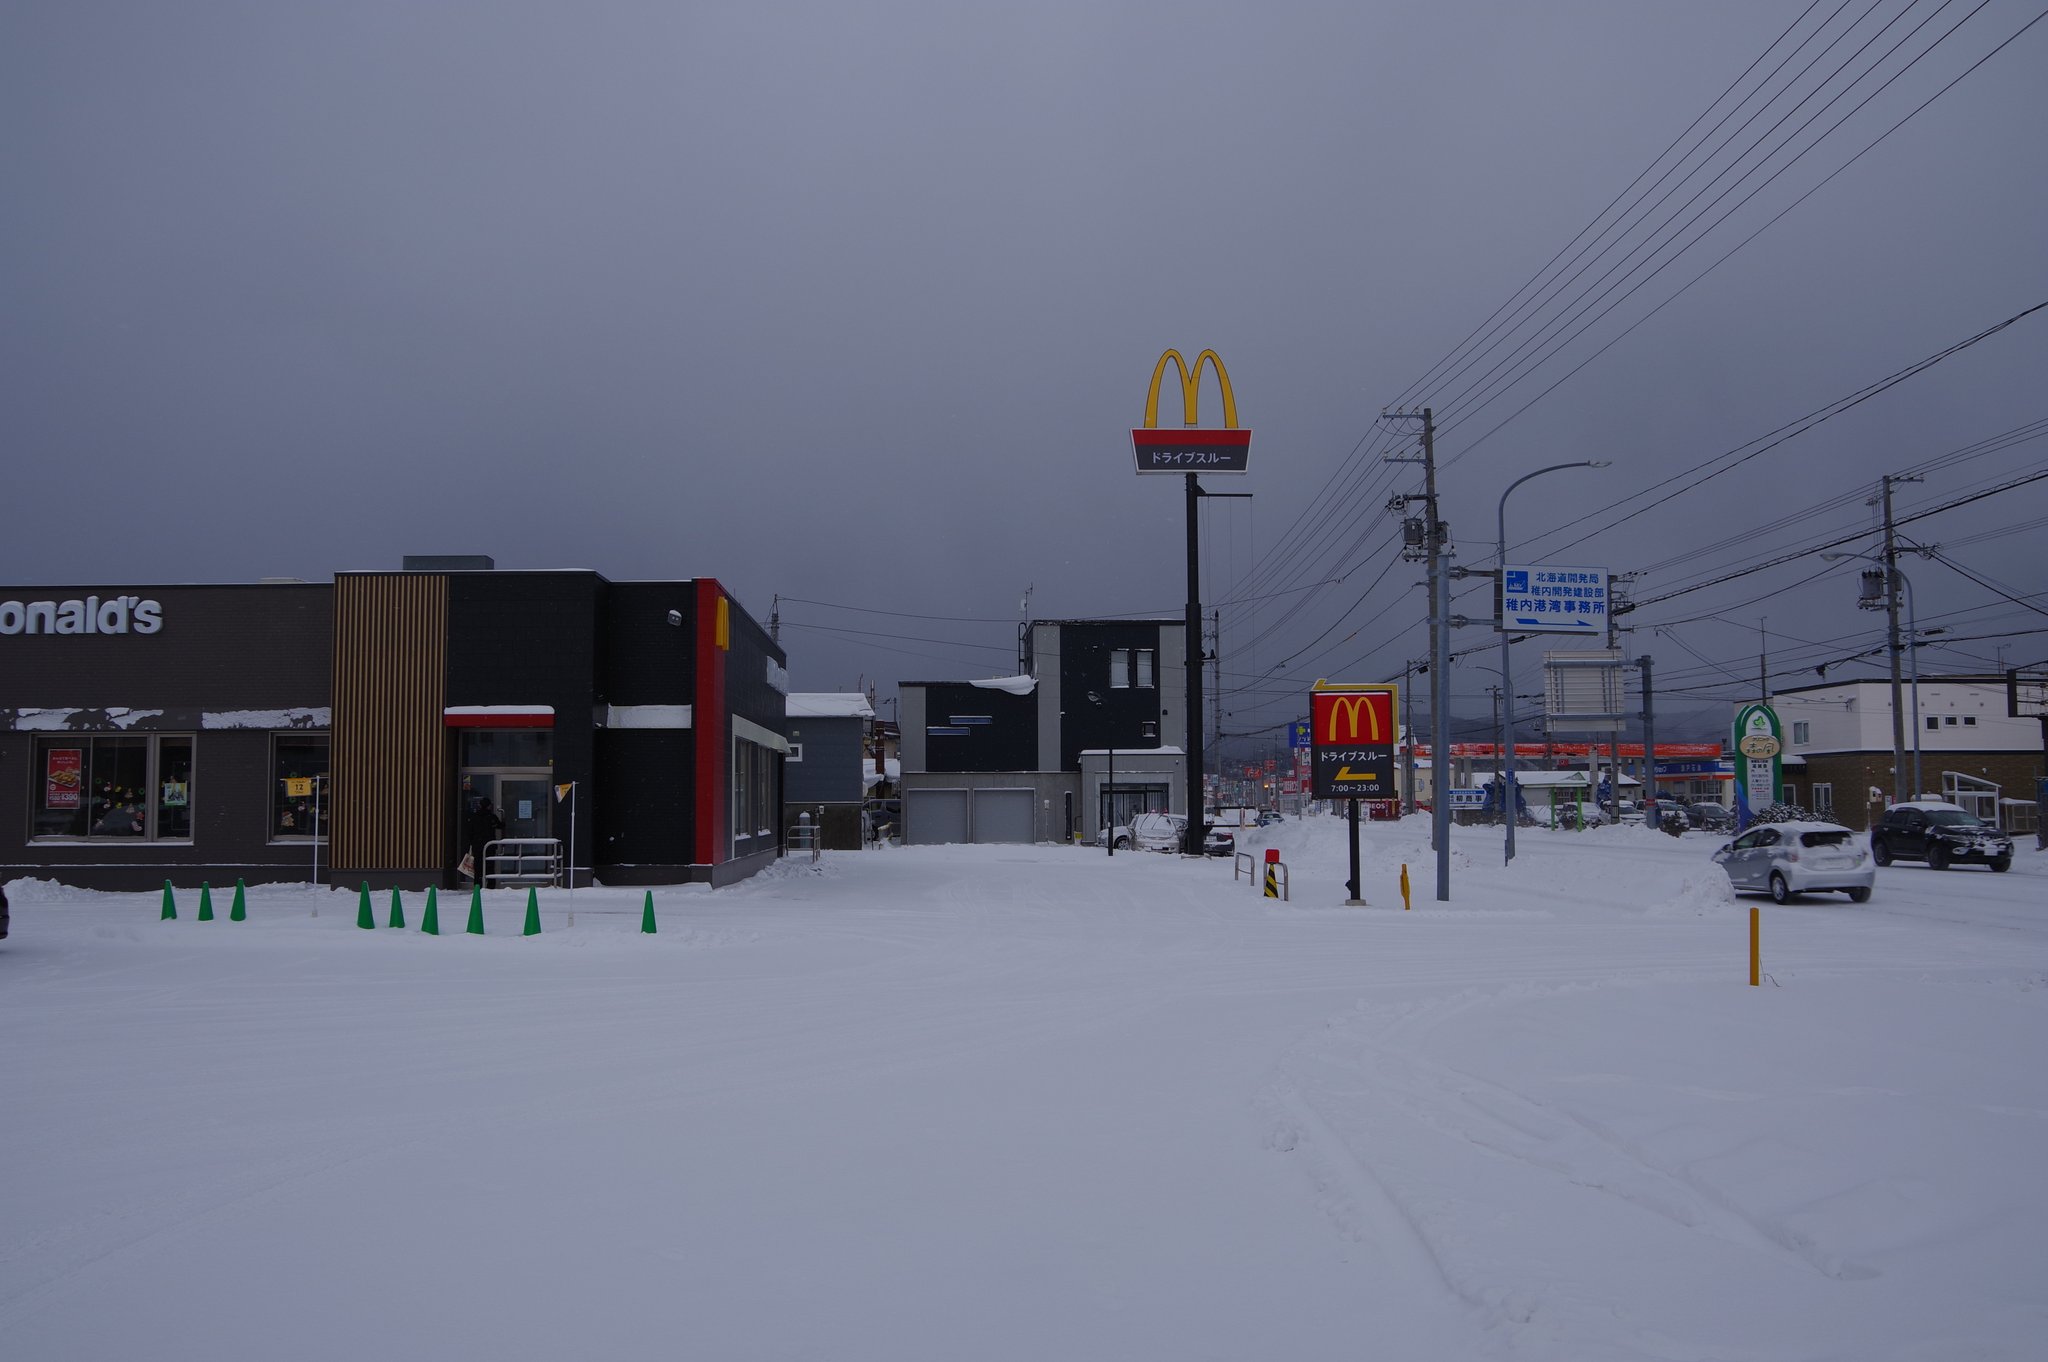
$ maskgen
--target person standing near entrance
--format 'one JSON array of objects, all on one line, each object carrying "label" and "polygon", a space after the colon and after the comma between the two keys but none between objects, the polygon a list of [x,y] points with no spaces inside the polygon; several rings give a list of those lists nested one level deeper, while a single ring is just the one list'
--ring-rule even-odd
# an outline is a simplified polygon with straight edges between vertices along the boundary
[{"label": "person standing near entrance", "polygon": [[505,828],[504,820],[496,812],[490,799],[485,798],[478,801],[469,816],[466,839],[469,847],[472,867],[471,878],[479,885],[484,884],[486,847],[488,843],[501,837]]}]

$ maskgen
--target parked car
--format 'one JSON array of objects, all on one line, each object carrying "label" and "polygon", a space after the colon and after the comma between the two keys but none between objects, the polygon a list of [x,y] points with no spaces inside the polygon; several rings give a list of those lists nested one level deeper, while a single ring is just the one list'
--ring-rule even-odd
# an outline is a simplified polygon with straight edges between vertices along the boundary
[{"label": "parked car", "polygon": [[1734,812],[1726,805],[1709,801],[1694,801],[1681,807],[1688,818],[1692,827],[1713,832],[1734,831],[1737,821]]},{"label": "parked car", "polygon": [[1135,814],[1130,823],[1106,830],[1104,835],[1115,850],[1138,849],[1177,853],[1183,844],[1188,820],[1182,815],[1157,812]]},{"label": "parked car", "polygon": [[2009,836],[1957,805],[1943,801],[1918,801],[1893,805],[1870,832],[1871,851],[1878,865],[1889,865],[1895,860],[1924,860],[1930,868],[1940,870],[1957,863],[1980,863],[2002,873],[2011,867],[2014,846]]},{"label": "parked car", "polygon": [[1784,903],[1799,894],[1811,892],[1843,892],[1857,904],[1869,900],[1875,876],[1874,859],[1856,844],[1851,829],[1831,823],[1791,822],[1757,826],[1717,850],[1712,858],[1723,866],[1735,891],[1768,891],[1775,902]]},{"label": "parked car", "polygon": [[1237,833],[1243,829],[1238,827],[1206,823],[1204,831],[1204,853],[1213,856],[1229,856],[1234,854]]}]

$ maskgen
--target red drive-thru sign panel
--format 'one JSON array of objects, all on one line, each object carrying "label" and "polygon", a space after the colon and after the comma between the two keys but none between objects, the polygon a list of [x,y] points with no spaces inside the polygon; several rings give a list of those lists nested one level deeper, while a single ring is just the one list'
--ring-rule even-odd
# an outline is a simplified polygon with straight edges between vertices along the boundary
[{"label": "red drive-thru sign panel", "polygon": [[1311,695],[1311,797],[1319,799],[1389,799],[1397,797],[1395,746],[1396,687],[1391,685],[1348,685],[1319,682]]}]

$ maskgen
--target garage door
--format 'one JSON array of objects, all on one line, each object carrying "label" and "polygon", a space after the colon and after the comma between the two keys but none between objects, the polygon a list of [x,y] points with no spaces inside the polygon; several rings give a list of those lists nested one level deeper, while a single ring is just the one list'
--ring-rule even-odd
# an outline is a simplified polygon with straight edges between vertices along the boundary
[{"label": "garage door", "polygon": [[1034,795],[1032,790],[1026,789],[982,789],[973,791],[973,840],[977,843],[1030,843],[1034,841]]},{"label": "garage door", "polygon": [[910,845],[930,845],[970,842],[969,791],[962,789],[912,789],[905,792],[904,815],[904,842]]}]

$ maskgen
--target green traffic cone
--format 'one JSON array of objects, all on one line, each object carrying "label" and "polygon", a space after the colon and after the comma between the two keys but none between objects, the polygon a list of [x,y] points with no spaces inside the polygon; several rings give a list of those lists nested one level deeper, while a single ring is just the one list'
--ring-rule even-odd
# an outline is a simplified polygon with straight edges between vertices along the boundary
[{"label": "green traffic cone", "polygon": [[541,932],[537,899],[537,888],[530,887],[523,935],[535,935]]},{"label": "green traffic cone", "polygon": [[643,934],[655,934],[657,930],[651,889],[646,892],[641,930]]},{"label": "green traffic cone", "polygon": [[438,923],[437,898],[435,886],[429,886],[422,921],[422,933],[429,935],[439,935]]},{"label": "green traffic cone", "polygon": [[482,911],[481,886],[479,884],[473,887],[468,920],[466,930],[468,934],[485,935]]},{"label": "green traffic cone", "polygon": [[365,880],[361,885],[359,900],[358,927],[362,929],[374,929],[375,923],[369,888]]},{"label": "green traffic cone", "polygon": [[164,883],[162,905],[160,920],[175,920],[177,916],[173,887],[170,880],[166,879]]},{"label": "green traffic cone", "polygon": [[210,884],[202,881],[202,890],[197,921],[215,921],[210,895]]},{"label": "green traffic cone", "polygon": [[238,878],[232,903],[229,919],[236,922],[246,921],[247,916],[245,897],[245,884],[243,880]]},{"label": "green traffic cone", "polygon": [[389,926],[394,929],[401,929],[405,927],[400,889],[394,885],[391,894],[391,906]]}]

